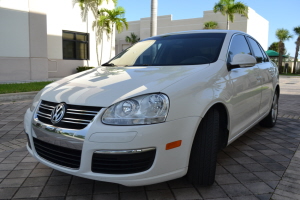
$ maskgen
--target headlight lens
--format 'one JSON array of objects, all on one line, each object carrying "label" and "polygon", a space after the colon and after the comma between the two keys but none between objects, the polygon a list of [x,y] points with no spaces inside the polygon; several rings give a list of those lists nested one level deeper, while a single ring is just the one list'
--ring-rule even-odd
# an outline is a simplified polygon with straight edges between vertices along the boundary
[{"label": "headlight lens", "polygon": [[136,125],[149,124],[160,123],[165,121],[168,113],[169,107],[169,100],[167,96],[163,94],[147,94],[149,95],[144,95],[125,100],[115,104],[109,107],[105,112],[102,117],[102,121],[104,124],[117,125]]},{"label": "headlight lens", "polygon": [[42,93],[44,89],[42,89],[42,90],[38,92],[36,96],[34,98],[32,102],[32,104],[30,108],[30,111],[33,112],[39,101]]}]

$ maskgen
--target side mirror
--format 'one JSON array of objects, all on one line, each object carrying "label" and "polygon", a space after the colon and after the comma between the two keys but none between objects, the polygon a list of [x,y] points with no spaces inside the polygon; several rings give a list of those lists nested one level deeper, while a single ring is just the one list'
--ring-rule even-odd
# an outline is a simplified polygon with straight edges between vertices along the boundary
[{"label": "side mirror", "polygon": [[250,55],[246,54],[236,54],[233,58],[228,67],[229,67],[229,70],[233,68],[239,68],[250,67],[254,66],[257,62],[256,58]]}]

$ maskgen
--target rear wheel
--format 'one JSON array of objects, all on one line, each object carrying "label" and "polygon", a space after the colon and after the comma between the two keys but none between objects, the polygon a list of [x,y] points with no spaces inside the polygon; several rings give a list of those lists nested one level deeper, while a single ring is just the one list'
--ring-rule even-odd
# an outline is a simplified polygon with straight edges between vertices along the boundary
[{"label": "rear wheel", "polygon": [[270,128],[274,126],[275,126],[277,120],[278,110],[278,92],[275,92],[273,99],[272,105],[271,109],[269,113],[260,123],[260,125],[264,127],[268,127]]},{"label": "rear wheel", "polygon": [[196,134],[194,140],[191,152],[187,177],[189,181],[195,184],[206,185],[206,186],[214,184],[217,159],[217,155],[219,147],[220,120],[220,115],[219,111],[215,108],[211,109],[208,112],[202,120],[199,126]]}]

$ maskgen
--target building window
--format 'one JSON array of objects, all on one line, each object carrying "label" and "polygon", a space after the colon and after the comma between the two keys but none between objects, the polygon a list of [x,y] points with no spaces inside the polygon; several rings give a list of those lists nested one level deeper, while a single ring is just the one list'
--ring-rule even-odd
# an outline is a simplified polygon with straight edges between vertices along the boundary
[{"label": "building window", "polygon": [[81,60],[85,60],[89,59],[89,50],[88,52],[89,46],[89,37],[88,33],[84,33],[67,31],[63,31],[63,59]]}]

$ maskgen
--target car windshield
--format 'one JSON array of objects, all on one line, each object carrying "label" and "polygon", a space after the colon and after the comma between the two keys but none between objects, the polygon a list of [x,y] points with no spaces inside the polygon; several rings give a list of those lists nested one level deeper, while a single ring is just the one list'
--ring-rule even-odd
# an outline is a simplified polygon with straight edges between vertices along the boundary
[{"label": "car windshield", "polygon": [[146,66],[179,65],[192,65],[212,63],[217,61],[226,33],[195,33],[193,34],[188,34],[168,35],[158,36],[146,39],[139,42],[128,48],[119,54],[111,60],[102,66]]}]

